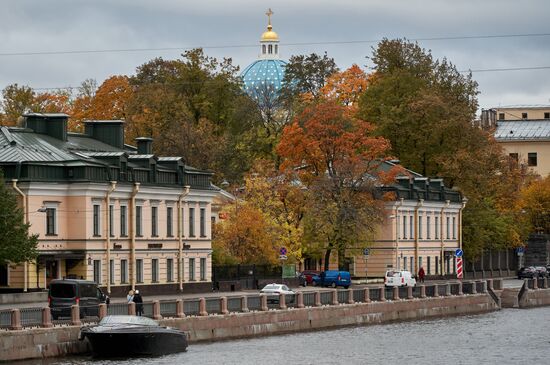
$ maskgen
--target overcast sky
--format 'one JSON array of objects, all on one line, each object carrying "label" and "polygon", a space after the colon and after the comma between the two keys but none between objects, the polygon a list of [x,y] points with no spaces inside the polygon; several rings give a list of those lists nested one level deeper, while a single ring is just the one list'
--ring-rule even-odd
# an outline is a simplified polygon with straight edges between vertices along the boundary
[{"label": "overcast sky", "polygon": [[[276,1],[214,0],[191,1],[183,0],[33,0],[0,0],[0,89],[14,82],[36,88],[78,86],[84,79],[93,78],[100,83],[111,75],[134,74],[136,67],[156,57],[177,58],[186,47],[203,46],[208,56],[229,57],[243,69],[257,57],[259,36],[266,29],[266,8],[271,7],[274,13],[272,20],[274,30],[280,35],[282,59],[288,59],[291,55],[328,52],[342,69],[354,63],[366,66],[373,42],[330,44],[326,42],[375,41],[384,37],[418,39],[441,37],[504,35],[550,34],[550,0],[391,0],[282,0]],[[420,40],[419,45],[430,50],[436,58],[446,57],[461,70],[472,70],[550,66],[550,35],[542,36],[449,40]],[[474,72],[474,78],[479,84],[481,108],[517,104],[550,104],[550,68],[534,70],[491,72]],[[12,55],[18,53],[100,50],[150,49],[179,48],[179,50],[58,54]],[[306,45],[288,45],[292,43],[306,43]]]}]

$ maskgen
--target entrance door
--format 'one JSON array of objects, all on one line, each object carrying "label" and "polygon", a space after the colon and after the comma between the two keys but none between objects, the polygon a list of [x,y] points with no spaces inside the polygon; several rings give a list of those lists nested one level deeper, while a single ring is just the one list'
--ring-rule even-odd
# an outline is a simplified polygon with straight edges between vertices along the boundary
[{"label": "entrance door", "polygon": [[45,267],[46,275],[46,287],[49,287],[50,282],[54,279],[58,279],[59,277],[59,266],[57,261],[49,260],[47,260],[46,263]]}]

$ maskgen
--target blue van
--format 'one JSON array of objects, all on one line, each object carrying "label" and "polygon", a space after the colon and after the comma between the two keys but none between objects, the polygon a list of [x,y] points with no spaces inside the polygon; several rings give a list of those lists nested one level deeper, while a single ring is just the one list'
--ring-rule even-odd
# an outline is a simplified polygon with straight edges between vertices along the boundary
[{"label": "blue van", "polygon": [[351,284],[351,276],[348,271],[328,270],[320,273],[317,285],[323,286],[325,287],[330,286],[334,288],[338,286],[344,287],[346,290]]}]

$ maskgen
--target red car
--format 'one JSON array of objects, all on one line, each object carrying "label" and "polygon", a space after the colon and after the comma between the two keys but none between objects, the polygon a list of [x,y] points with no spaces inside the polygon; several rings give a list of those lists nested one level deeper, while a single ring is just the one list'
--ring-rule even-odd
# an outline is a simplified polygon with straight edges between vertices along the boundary
[{"label": "red car", "polygon": [[312,270],[304,270],[299,276],[299,281],[300,285],[305,287],[309,285],[311,285],[315,286],[319,280],[320,278],[320,271]]}]

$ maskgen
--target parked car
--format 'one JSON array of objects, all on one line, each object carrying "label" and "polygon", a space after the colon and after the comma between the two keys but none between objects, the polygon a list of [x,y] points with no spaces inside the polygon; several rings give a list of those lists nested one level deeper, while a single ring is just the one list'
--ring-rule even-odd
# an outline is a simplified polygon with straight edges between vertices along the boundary
[{"label": "parked car", "polygon": [[317,285],[317,284],[319,280],[320,271],[310,270],[303,270],[305,271],[301,272],[299,276],[298,275],[300,285],[305,287],[309,285]]},{"label": "parked car", "polygon": [[535,269],[537,273],[537,276],[542,278],[547,277],[548,277],[549,272],[548,272],[546,267],[542,266],[535,266]]},{"label": "parked car", "polygon": [[517,275],[518,279],[531,278],[538,276],[538,273],[536,268],[532,266],[528,266],[530,267],[523,267],[518,270]]},{"label": "parked car", "polygon": [[286,294],[285,301],[288,303],[294,303],[295,299],[295,292],[293,291],[287,286],[283,284],[272,283],[265,286],[260,291],[261,294],[266,294],[268,303],[279,303],[279,294]]},{"label": "parked car", "polygon": [[71,317],[71,305],[79,305],[81,318],[88,316],[99,316],[99,303],[108,303],[109,299],[98,287],[96,283],[91,281],[71,279],[62,279],[57,280],[52,280],[49,286],[48,297],[48,302],[53,320],[62,317]]},{"label": "parked car", "polygon": [[329,286],[335,288],[338,286],[344,287],[346,290],[351,284],[351,274],[347,271],[332,270],[328,270],[320,273],[318,281],[313,285],[318,285],[326,287]]},{"label": "parked car", "polygon": [[394,271],[390,270],[385,272],[384,283],[386,287],[391,287],[400,286],[405,287],[412,286],[412,287],[416,286],[416,280],[409,271]]}]

